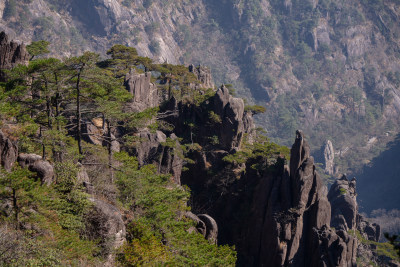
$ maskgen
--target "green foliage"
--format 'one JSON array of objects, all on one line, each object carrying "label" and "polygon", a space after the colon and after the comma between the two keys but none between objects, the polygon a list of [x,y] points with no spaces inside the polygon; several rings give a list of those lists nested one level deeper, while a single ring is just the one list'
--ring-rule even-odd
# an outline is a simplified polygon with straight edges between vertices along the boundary
[{"label": "green foliage", "polygon": [[49,42],[42,40],[41,41],[33,42],[29,45],[26,46],[26,48],[28,52],[31,56],[31,60],[35,57],[37,56],[46,54],[51,52],[48,50],[48,46],[51,44]]},{"label": "green foliage", "polygon": [[222,123],[222,120],[220,116],[213,111],[209,111],[209,120],[210,120],[212,124],[218,124]]},{"label": "green foliage", "polygon": [[343,188],[340,188],[340,194],[342,195],[346,195],[347,194],[347,190]]},{"label": "green foliage", "polygon": [[358,230],[354,231],[355,230],[349,230],[349,234],[353,235],[354,236],[363,244],[368,245],[372,245],[376,247],[376,251],[378,256],[384,256],[388,257],[397,261],[400,260],[400,257],[394,245],[389,242],[383,243],[373,241],[365,239],[360,233]]},{"label": "green foliage", "polygon": [[157,55],[158,54],[160,53],[161,49],[160,44],[157,40],[153,39],[153,41],[152,39],[149,45],[149,48],[152,53]]},{"label": "green foliage", "polygon": [[245,106],[245,110],[246,112],[250,112],[254,115],[257,114],[264,113],[266,112],[266,108],[263,106],[255,105],[251,105],[253,106]]},{"label": "green foliage", "polygon": [[231,265],[235,264],[235,253],[230,247],[212,245],[198,233],[191,233],[187,231],[194,223],[184,217],[178,216],[187,210],[186,203],[190,194],[172,183],[168,175],[160,175],[156,173],[155,166],[147,165],[138,170],[136,160],[125,153],[120,153],[115,155],[122,164],[121,169],[117,174],[117,184],[120,191],[120,201],[137,211],[141,216],[130,224],[128,231],[128,241],[121,250],[118,258],[121,264],[131,266],[142,265],[153,265],[162,264],[178,266]]},{"label": "green foliage", "polygon": [[280,146],[272,142],[265,136],[258,134],[256,139],[254,143],[252,144],[245,143],[243,147],[237,153],[227,155],[222,159],[226,162],[234,164],[240,164],[245,163],[249,161],[257,161],[251,167],[258,170],[265,170],[269,166],[271,166],[276,163],[278,158],[290,159],[290,149],[285,146]]}]

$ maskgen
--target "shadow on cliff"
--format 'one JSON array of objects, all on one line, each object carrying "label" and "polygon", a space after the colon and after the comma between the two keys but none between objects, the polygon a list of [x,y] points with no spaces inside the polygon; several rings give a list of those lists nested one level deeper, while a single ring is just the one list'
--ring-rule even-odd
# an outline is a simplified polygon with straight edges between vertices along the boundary
[{"label": "shadow on cliff", "polygon": [[399,209],[400,207],[400,135],[398,135],[395,140],[388,145],[389,148],[373,160],[370,165],[365,167],[359,174],[356,174],[358,190],[358,201],[360,210],[364,212],[370,212],[373,210],[382,208],[387,209]]}]

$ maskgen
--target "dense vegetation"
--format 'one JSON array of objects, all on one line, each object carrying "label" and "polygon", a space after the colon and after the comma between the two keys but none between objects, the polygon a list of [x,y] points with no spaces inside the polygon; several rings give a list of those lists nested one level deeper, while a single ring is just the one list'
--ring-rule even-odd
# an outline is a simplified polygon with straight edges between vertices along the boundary
[{"label": "dense vegetation", "polygon": [[[113,139],[110,133],[104,136],[104,146],[97,146],[87,143],[82,128],[83,123],[100,117],[109,133],[117,127],[123,127],[126,134],[118,140],[127,152],[138,142],[131,135],[139,128],[145,126],[154,129],[165,126],[158,123],[151,124],[157,113],[157,108],[138,113],[132,113],[124,110],[124,104],[132,97],[123,86],[123,75],[132,67],[140,73],[145,68],[152,70],[159,81],[168,79],[167,85],[159,83],[159,89],[166,94],[175,94],[176,98],[191,102],[204,101],[204,96],[191,90],[188,84],[198,82],[186,67],[167,64],[153,64],[149,58],[139,57],[135,49],[117,45],[109,50],[110,59],[100,60],[97,54],[87,52],[80,56],[61,60],[43,57],[48,43],[38,42],[28,46],[34,57],[27,66],[19,66],[6,73],[8,81],[0,86],[0,110],[1,128],[11,138],[18,141],[19,153],[35,153],[41,155],[55,167],[56,182],[49,186],[42,185],[36,175],[16,165],[10,173],[2,170],[0,178],[0,195],[2,203],[9,203],[8,208],[1,208],[1,224],[0,263],[7,266],[34,266],[101,265],[110,253],[115,254],[118,262],[126,266],[169,264],[176,266],[222,266],[233,266],[236,260],[236,253],[232,247],[214,245],[194,230],[195,223],[183,215],[191,208],[186,205],[191,191],[174,183],[169,175],[160,175],[154,165],[139,166],[136,158],[125,152],[115,153],[110,149]],[[93,206],[92,197],[101,198],[118,207],[121,213],[127,214],[127,242],[117,251],[113,252],[104,240],[99,240],[93,233],[88,222],[93,220]],[[84,170],[88,173],[94,188],[93,194],[89,194],[77,175]]]}]

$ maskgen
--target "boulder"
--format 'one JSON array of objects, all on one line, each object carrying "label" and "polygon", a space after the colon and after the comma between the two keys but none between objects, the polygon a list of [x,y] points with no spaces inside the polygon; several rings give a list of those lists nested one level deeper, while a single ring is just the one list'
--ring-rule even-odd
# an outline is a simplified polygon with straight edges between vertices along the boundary
[{"label": "boulder", "polygon": [[11,169],[14,163],[17,159],[18,153],[18,149],[17,145],[13,142],[0,130],[0,161],[2,168],[3,166],[6,171],[11,171]]},{"label": "boulder", "polygon": [[206,229],[205,238],[211,242],[215,244],[217,244],[218,236],[218,226],[215,220],[210,216],[206,214],[201,214],[197,217],[206,225]]},{"label": "boulder", "polygon": [[196,228],[196,230],[200,233],[208,240],[213,244],[217,244],[218,236],[218,226],[215,220],[210,216],[206,214],[202,214],[196,215],[191,212],[186,212],[185,215],[187,218],[191,219],[197,223]]},{"label": "boulder", "polygon": [[357,229],[360,233],[365,239],[377,242],[379,242],[381,235],[381,226],[375,223],[371,223],[365,219],[362,215],[358,214],[357,215]]},{"label": "boulder", "polygon": [[48,185],[48,186],[54,182],[55,178],[55,174],[53,166],[47,161],[46,160],[42,160],[42,157],[38,155],[34,154],[28,154],[22,153],[18,156],[17,160],[20,166],[24,168],[26,167],[31,171],[36,173],[40,179],[42,183],[43,184]]}]

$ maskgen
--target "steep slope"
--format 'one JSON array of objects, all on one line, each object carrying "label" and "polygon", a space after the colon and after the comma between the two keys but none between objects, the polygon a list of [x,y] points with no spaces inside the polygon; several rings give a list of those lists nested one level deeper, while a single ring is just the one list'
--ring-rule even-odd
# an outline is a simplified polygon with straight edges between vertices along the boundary
[{"label": "steep slope", "polygon": [[[113,266],[117,265],[230,266],[355,266],[362,255],[362,262],[387,264],[395,256],[392,245],[377,243],[380,233],[378,225],[368,223],[358,213],[355,180],[350,181],[344,176],[332,186],[329,194],[316,169],[309,145],[302,131],[296,131],[296,139],[291,149],[275,144],[256,131],[252,115],[263,109],[246,106],[243,100],[232,96],[224,84],[217,90],[207,88],[212,78],[207,68],[166,64],[152,64],[149,59],[138,56],[135,49],[115,45],[109,59],[102,61],[93,53],[60,61],[53,59],[33,59],[27,66],[3,64],[16,51],[8,49],[5,57],[0,59],[0,66],[7,66],[7,83],[0,83],[0,116],[1,120],[0,143],[1,168],[0,173],[0,236],[0,260],[3,265],[91,265]],[[21,55],[27,55],[24,46],[20,46]],[[151,71],[143,72],[143,63]],[[121,79],[120,69],[127,75]],[[236,246],[237,252],[227,244]]]},{"label": "steep slope", "polygon": [[306,134],[314,140],[312,150],[316,151],[330,138],[339,153],[336,162],[338,173],[358,169],[381,151],[398,131],[400,65],[398,56],[399,20],[399,6],[396,0],[355,0],[339,3],[330,0],[316,1],[291,1],[260,0],[244,1],[238,0],[204,1],[114,0],[110,1],[98,0],[72,1],[28,0],[22,1],[8,0],[0,5],[0,28],[12,33],[12,37],[29,44],[31,40],[47,39],[52,43],[52,55],[61,57],[87,50],[93,50],[102,53],[113,44],[120,43],[136,47],[142,55],[153,57],[160,62],[181,63],[202,63],[211,67],[217,82],[226,82],[235,84],[239,94],[258,104],[266,106],[272,111],[258,118],[258,123],[268,129],[270,136],[281,143],[290,144],[290,134],[302,124]]},{"label": "steep slope", "polygon": [[389,149],[383,152],[377,157],[373,159],[370,165],[365,167],[358,176],[359,183],[358,187],[360,206],[362,210],[369,213],[373,210],[380,209],[385,209],[390,210],[399,208],[398,203],[400,203],[399,193],[400,187],[398,181],[399,167],[397,163],[398,161],[398,154],[400,150],[400,146],[398,136],[395,141],[389,144]]}]

